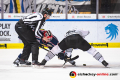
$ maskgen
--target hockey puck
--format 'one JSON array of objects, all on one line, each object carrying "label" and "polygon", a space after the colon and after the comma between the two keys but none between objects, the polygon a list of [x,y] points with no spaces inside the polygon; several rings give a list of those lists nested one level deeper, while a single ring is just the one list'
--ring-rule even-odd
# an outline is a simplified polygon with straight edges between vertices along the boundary
[{"label": "hockey puck", "polygon": [[86,64],[83,64],[83,66],[86,66]]}]

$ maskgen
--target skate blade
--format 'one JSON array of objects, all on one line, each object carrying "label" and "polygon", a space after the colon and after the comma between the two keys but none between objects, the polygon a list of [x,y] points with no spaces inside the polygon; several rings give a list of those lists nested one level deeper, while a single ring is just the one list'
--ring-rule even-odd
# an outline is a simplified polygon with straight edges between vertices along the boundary
[{"label": "skate blade", "polygon": [[32,65],[33,68],[38,68],[39,70],[40,66],[36,65]]},{"label": "skate blade", "polygon": [[65,68],[65,65],[61,66],[64,68]]},{"label": "skate blade", "polygon": [[31,67],[31,65],[21,64],[18,65],[21,67]]},{"label": "skate blade", "polygon": [[19,67],[19,64],[17,63],[13,63],[14,66]]},{"label": "skate blade", "polygon": [[72,66],[77,66],[75,64]]},{"label": "skate blade", "polygon": [[41,65],[33,65],[33,68],[42,69],[45,67]]},{"label": "skate blade", "polygon": [[40,69],[43,69],[45,67],[42,65],[41,64]]}]

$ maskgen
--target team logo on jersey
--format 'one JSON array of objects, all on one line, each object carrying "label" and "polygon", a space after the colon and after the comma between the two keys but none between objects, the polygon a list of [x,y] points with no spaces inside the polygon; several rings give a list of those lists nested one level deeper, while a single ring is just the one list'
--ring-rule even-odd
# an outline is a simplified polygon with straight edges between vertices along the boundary
[{"label": "team logo on jersey", "polygon": [[77,74],[76,73],[75,71],[71,71],[69,75],[71,78],[75,78]]},{"label": "team logo on jersey", "polygon": [[47,44],[48,47],[54,47],[50,44]]},{"label": "team logo on jersey", "polygon": [[118,30],[119,32],[118,27],[119,26],[115,26],[117,25],[111,23],[110,25],[109,23],[109,25],[105,27],[105,31],[107,35],[108,34],[110,35],[105,39],[111,38],[110,41],[113,40],[113,37],[115,40],[118,35]]}]

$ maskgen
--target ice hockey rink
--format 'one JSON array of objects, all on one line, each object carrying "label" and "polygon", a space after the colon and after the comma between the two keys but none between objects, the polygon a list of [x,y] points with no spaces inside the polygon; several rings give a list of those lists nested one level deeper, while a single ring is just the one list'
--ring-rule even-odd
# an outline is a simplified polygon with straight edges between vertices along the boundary
[{"label": "ice hockey rink", "polygon": [[[22,52],[22,49],[0,49],[0,80],[120,80],[120,48],[96,48],[103,56],[108,63],[109,63],[109,68],[105,68],[102,64],[94,59],[91,55],[86,52],[84,52],[80,50],[74,50],[72,54],[73,57],[77,55],[79,55],[79,57],[76,61],[76,66],[72,66],[71,64],[67,63],[64,69],[62,66],[64,62],[63,60],[57,60],[59,59],[55,56],[52,60],[47,62],[46,67],[45,65],[44,69],[37,68],[31,67],[18,67],[14,65],[13,66],[13,61],[15,60],[18,55],[18,54]],[[43,59],[47,52],[46,50],[40,49],[39,54],[39,63]],[[69,74],[70,74],[71,71],[73,71],[77,74],[75,78],[71,78]],[[79,74],[89,74],[87,75],[77,75]],[[30,62],[31,60],[31,54],[29,60]],[[92,75],[94,74],[102,74],[100,75]],[[86,66],[83,66],[83,64],[86,64]]]}]

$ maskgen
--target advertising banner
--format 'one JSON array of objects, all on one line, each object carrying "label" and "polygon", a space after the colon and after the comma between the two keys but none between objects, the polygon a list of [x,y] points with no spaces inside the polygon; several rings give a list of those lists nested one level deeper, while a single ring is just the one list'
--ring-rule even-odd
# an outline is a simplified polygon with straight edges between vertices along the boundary
[{"label": "advertising banner", "polygon": [[[79,30],[90,31],[90,34],[85,37],[86,40],[93,46],[99,48],[107,48],[118,47],[116,48],[120,47],[120,21],[46,21],[46,22],[43,28],[46,30],[50,30],[58,39],[60,41],[64,38],[67,31],[75,29]],[[17,21],[0,21],[0,44],[1,48],[14,48],[14,47],[18,48],[22,48],[23,46],[23,44],[21,44],[21,40],[19,40],[17,33],[16,33],[14,28]]]},{"label": "advertising banner", "polygon": [[[96,14],[68,14],[68,19],[96,19]],[[4,19],[21,19],[21,18],[26,16],[30,14],[26,13],[23,13],[25,14],[21,13],[17,14],[16,12],[16,14],[8,13],[4,13]],[[50,17],[50,19],[65,19],[66,17],[66,15],[64,14],[52,14]],[[32,14],[32,13],[31,12],[31,14]],[[1,17],[1,16],[0,15],[0,17]]]},{"label": "advertising banner", "polygon": [[21,18],[26,16],[30,14],[31,13],[18,13],[20,14],[16,13],[12,14],[14,13],[4,13],[4,19],[21,19]]},{"label": "advertising banner", "polygon": [[96,14],[68,14],[68,19],[96,19]]},{"label": "advertising banner", "polygon": [[17,33],[15,31],[15,25],[16,21],[12,22],[14,21],[1,21],[0,24],[0,43],[19,43],[19,41]]},{"label": "advertising banner", "polygon": [[120,19],[120,14],[99,14],[99,19]]},{"label": "advertising banner", "polygon": [[48,21],[45,25],[45,27],[43,28],[51,30],[53,33],[54,34],[57,36],[60,41],[63,39],[66,32],[72,29],[76,29],[80,30],[78,29],[85,30],[89,30],[90,32],[91,33],[87,36],[86,37],[85,39],[89,40],[87,41],[91,43],[94,42],[99,42],[97,43],[101,42],[99,43],[104,42],[120,42],[120,22],[118,21],[101,21],[103,22],[99,21],[101,22],[94,21],[90,21],[92,22],[88,21],[87,22],[85,21],[68,21],[54,22],[50,22]]}]

